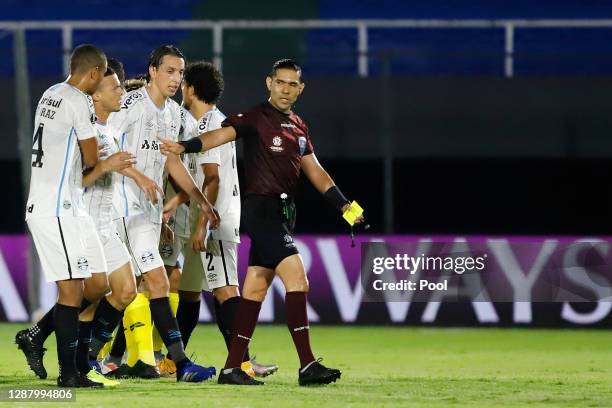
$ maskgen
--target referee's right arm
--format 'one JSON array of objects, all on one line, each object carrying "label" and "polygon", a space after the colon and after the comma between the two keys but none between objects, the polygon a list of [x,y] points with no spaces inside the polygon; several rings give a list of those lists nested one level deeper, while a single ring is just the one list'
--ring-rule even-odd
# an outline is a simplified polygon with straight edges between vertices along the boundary
[{"label": "referee's right arm", "polygon": [[236,139],[236,132],[233,126],[229,126],[202,133],[197,137],[177,143],[167,139],[162,139],[161,152],[167,155],[168,154],[196,153],[206,151]]}]

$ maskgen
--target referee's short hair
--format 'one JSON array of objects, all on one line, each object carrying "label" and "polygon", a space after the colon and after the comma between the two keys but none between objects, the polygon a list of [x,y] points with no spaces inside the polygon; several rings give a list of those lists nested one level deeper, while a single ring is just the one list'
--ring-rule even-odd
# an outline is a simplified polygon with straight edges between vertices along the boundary
[{"label": "referee's short hair", "polygon": [[83,44],[76,47],[71,54],[70,63],[70,70],[71,74],[88,72],[87,71],[96,67],[102,67],[106,61],[106,55],[101,49],[91,44]]},{"label": "referee's short hair", "polygon": [[275,62],[272,67],[269,77],[274,78],[278,69],[290,69],[298,72],[301,81],[303,81],[301,68],[293,59],[285,58],[287,59],[282,59]]},{"label": "referee's short hair", "polygon": [[196,96],[202,101],[208,104],[212,104],[217,103],[224,89],[224,81],[221,73],[212,63],[203,61],[197,61],[187,65],[184,75],[184,80],[188,86],[193,86]]}]

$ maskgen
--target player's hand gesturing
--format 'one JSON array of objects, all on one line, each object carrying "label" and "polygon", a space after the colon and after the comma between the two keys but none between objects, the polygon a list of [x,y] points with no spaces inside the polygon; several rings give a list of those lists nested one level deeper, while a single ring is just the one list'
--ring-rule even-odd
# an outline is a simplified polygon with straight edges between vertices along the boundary
[{"label": "player's hand gesturing", "polygon": [[104,172],[120,171],[132,166],[133,163],[135,163],[135,157],[131,153],[125,152],[117,152],[101,162],[102,168]]},{"label": "player's hand gesturing", "polygon": [[180,155],[181,154],[185,151],[185,147],[180,144],[168,139],[161,139],[161,143],[160,148],[161,153],[165,155],[172,154]]},{"label": "player's hand gesturing", "polygon": [[216,229],[219,227],[221,220],[217,210],[212,207],[208,201],[198,204],[201,210],[205,215],[209,222],[209,229]]},{"label": "player's hand gesturing", "polygon": [[162,198],[164,197],[163,190],[151,179],[143,175],[135,178],[135,181],[139,187],[145,194],[148,200],[152,202],[153,204],[157,204],[158,200],[158,196]]}]

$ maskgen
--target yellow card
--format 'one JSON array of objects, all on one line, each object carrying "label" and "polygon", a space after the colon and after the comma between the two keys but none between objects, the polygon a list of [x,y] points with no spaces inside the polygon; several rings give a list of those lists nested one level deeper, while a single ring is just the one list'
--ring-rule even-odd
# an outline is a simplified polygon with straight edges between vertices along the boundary
[{"label": "yellow card", "polygon": [[362,215],[364,211],[362,207],[355,201],[353,201],[350,205],[350,207],[343,213],[343,217],[352,227],[355,223],[356,219]]}]

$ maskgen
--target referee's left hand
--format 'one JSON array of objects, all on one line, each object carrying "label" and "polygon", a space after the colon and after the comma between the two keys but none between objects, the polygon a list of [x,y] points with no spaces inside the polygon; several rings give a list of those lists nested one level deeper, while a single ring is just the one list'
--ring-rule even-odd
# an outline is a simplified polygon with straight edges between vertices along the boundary
[{"label": "referee's left hand", "polygon": [[161,153],[165,155],[174,154],[178,155],[182,154],[185,150],[185,148],[180,144],[173,141],[169,139],[161,139],[160,149]]},{"label": "referee's left hand", "polygon": [[[362,214],[359,217],[355,219],[355,224],[360,224],[364,222],[365,220]],[[346,203],[341,209],[342,214],[350,208],[350,204]]]}]

